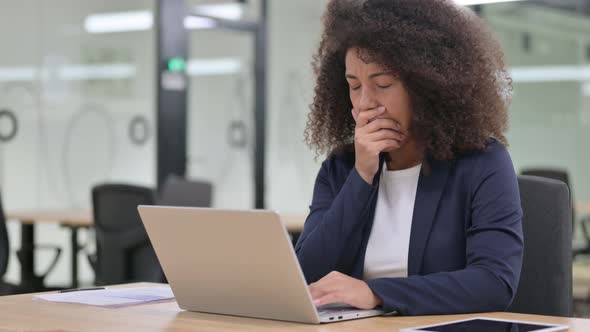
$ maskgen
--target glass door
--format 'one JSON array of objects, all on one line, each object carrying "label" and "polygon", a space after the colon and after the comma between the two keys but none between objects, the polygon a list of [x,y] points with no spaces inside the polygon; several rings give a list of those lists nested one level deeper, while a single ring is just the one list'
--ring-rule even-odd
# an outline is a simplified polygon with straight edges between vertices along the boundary
[{"label": "glass door", "polygon": [[[25,209],[88,209],[91,205],[91,187],[100,182],[121,182],[155,186],[155,112],[154,107],[155,69],[155,36],[151,25],[143,25],[138,30],[112,23],[123,15],[138,15],[151,21],[155,2],[151,0],[127,2],[111,0],[102,1],[58,0],[52,1],[22,0],[0,12],[0,43],[4,46],[0,56],[0,181],[5,211]],[[68,249],[69,233],[56,224],[36,226],[36,243],[55,244]],[[46,285],[62,285],[70,283],[70,255],[64,252],[54,272],[46,280]],[[19,246],[20,231],[18,223],[9,223],[11,246],[13,253]],[[81,282],[88,284],[93,280],[93,274],[80,253]],[[13,282],[18,282],[18,260],[13,255],[6,278]],[[40,251],[36,256],[41,270],[52,257],[52,253]],[[120,27],[116,31],[96,28],[101,26]],[[138,16],[133,16],[127,23],[137,22]]]},{"label": "glass door", "polygon": [[252,208],[254,203],[253,160],[254,129],[254,89],[253,58],[254,37],[251,33],[220,30],[195,30],[190,33],[189,59],[187,69],[190,81],[188,119],[188,154],[187,177],[206,180],[213,184],[213,206],[227,208]]}]

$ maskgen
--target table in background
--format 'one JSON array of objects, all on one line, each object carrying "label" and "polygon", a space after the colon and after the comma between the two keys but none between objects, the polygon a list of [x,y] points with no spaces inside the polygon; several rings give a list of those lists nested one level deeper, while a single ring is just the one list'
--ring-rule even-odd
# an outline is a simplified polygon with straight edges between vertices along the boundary
[{"label": "table in background", "polygon": [[308,213],[280,213],[281,220],[289,232],[293,234],[300,233],[303,231],[304,224],[307,217]]},{"label": "table in background", "polygon": [[[175,301],[171,301],[120,308],[105,308],[73,304],[33,301],[31,294],[0,297],[0,331],[20,331],[24,330],[41,331],[188,331],[284,331],[319,331],[324,332],[335,331],[385,331],[390,332],[409,327],[445,322],[479,316],[494,318],[534,321],[568,325],[572,332],[590,331],[590,320],[558,317],[504,313],[492,313],[461,315],[398,317],[379,317],[318,325],[304,324],[199,313],[180,310]],[[129,285],[134,287],[161,286],[161,284],[142,283]]]},{"label": "table in background", "polygon": [[590,201],[576,201],[574,207],[575,207],[576,215],[580,217],[586,216],[590,216]]},{"label": "table in background", "polygon": [[25,289],[32,289],[36,290],[43,289],[44,285],[39,285],[34,276],[35,256],[34,249],[35,239],[35,224],[59,224],[70,229],[71,255],[72,262],[71,277],[71,288],[78,288],[78,254],[80,247],[78,241],[78,229],[83,228],[92,227],[94,224],[91,210],[69,209],[24,209],[7,211],[6,216],[7,220],[18,220],[21,225],[21,247],[22,251],[21,274],[21,286]]},{"label": "table in background", "polygon": [[[94,222],[91,210],[71,209],[25,209],[21,210],[12,210],[5,213],[8,220],[18,220],[21,225],[21,249],[23,249],[23,257],[21,267],[21,286],[25,289],[42,290],[44,285],[38,285],[35,279],[34,274],[35,259],[34,252],[35,224],[59,224],[70,229],[71,233],[70,242],[72,250],[71,255],[72,266],[71,269],[71,288],[76,288],[79,286],[78,275],[78,255],[80,248],[78,241],[78,229],[83,228],[94,227]],[[285,214],[281,214],[281,219],[288,231],[296,236],[302,231],[306,216],[304,213],[289,213]]]},{"label": "table in background", "polygon": [[[21,280],[25,285],[33,286],[34,280],[34,253],[32,249],[34,243],[34,225],[38,223],[58,223],[71,230],[71,241],[72,250],[71,257],[72,261],[71,278],[71,287],[74,288],[78,287],[78,253],[80,248],[78,242],[78,230],[81,228],[94,227],[94,222],[91,210],[69,209],[39,210],[34,209],[20,210],[9,211],[6,213],[7,219],[19,220],[21,224],[21,248],[30,250],[24,250],[23,264],[21,266]],[[296,242],[298,235],[302,232],[307,213],[299,212],[301,213],[281,213],[281,219],[287,229],[293,236],[294,243]],[[590,215],[590,201],[577,201],[575,204],[576,212],[578,216]]]}]

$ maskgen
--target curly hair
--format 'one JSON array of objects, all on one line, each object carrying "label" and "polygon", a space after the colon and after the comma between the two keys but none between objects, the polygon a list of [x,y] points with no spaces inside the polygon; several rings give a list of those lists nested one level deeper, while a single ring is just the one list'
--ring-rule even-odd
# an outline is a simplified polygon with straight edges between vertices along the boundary
[{"label": "curly hair", "polygon": [[323,17],[324,29],[318,50],[312,63],[316,76],[315,94],[308,117],[305,139],[310,147],[315,148],[316,154],[333,153],[353,143],[355,123],[349,112],[352,108],[345,73],[345,56],[348,49],[355,48],[362,50],[360,55],[363,60],[373,62],[398,73],[409,95],[412,113],[411,132],[424,147],[426,155],[438,160],[450,160],[467,151],[484,149],[491,137],[507,145],[504,133],[508,127],[507,109],[512,89],[511,80],[506,71],[502,49],[482,20],[469,9],[455,5],[451,0],[331,0]]}]

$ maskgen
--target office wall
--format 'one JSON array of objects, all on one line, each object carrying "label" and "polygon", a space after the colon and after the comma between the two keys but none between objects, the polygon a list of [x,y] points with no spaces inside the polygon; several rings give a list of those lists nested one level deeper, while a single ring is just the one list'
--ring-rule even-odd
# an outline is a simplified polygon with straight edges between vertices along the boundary
[{"label": "office wall", "polygon": [[303,133],[313,95],[314,78],[311,66],[311,61],[319,42],[321,30],[321,15],[327,1],[306,0],[304,1],[271,1],[270,30],[270,45],[269,100],[267,162],[267,181],[266,200],[268,207],[285,212],[307,213],[310,204],[314,181],[324,156],[319,156],[315,161],[315,155],[305,143]]},{"label": "office wall", "polygon": [[254,136],[254,37],[252,33],[215,30],[192,30],[189,35],[189,63],[200,63],[202,68],[209,68],[210,72],[191,70],[190,78],[188,119],[188,148],[187,177],[210,181],[214,187],[212,203],[214,207],[227,208],[252,208],[254,200],[253,166]]},{"label": "office wall", "polygon": [[[107,181],[121,181],[151,186],[155,185],[154,114],[154,77],[155,41],[153,31],[113,34],[92,34],[85,31],[84,20],[89,14],[153,8],[153,1],[99,1],[58,0],[54,1],[24,0],[2,5],[0,16],[0,109],[12,112],[18,121],[18,131],[13,139],[0,142],[0,183],[5,210],[24,208],[88,208],[90,204],[90,188],[97,183]],[[66,249],[55,270],[47,280],[48,284],[64,284],[69,282],[69,232],[56,225],[37,226],[36,243],[60,245]],[[20,231],[17,223],[8,223],[12,250],[19,247]],[[40,272],[45,269],[52,253],[48,251],[38,251],[36,268]],[[19,263],[13,254],[6,280],[15,281],[19,278]],[[85,258],[81,253],[81,280],[92,281],[92,274]],[[0,119],[0,136],[10,134],[12,127],[8,117],[3,115]],[[132,123],[136,123],[134,130],[136,142],[130,136]],[[83,242],[87,237],[85,233],[81,236]]]},{"label": "office wall", "polygon": [[[253,170],[254,108],[253,90],[254,40],[251,34],[240,32],[192,30],[190,34],[190,60],[210,65],[209,73],[201,73],[197,70],[190,71],[189,122],[189,145],[188,177],[210,180],[214,185],[213,206],[228,208],[250,208],[254,206]],[[309,205],[313,183],[322,157],[316,162],[313,154],[303,142],[303,135],[308,107],[312,99],[313,79],[310,63],[319,39],[321,13],[326,2],[314,0],[286,1],[270,0],[268,4],[268,66],[267,71],[268,89],[267,93],[266,172],[265,200],[268,208],[290,212],[306,212]],[[249,1],[244,19],[256,19],[259,1]],[[191,6],[206,1],[190,1]],[[243,130],[235,129],[243,125]]]},{"label": "office wall", "polygon": [[499,4],[484,7],[484,16],[490,23],[505,48],[508,61],[513,71],[514,87],[514,95],[510,113],[511,128],[508,135],[511,143],[510,151],[517,169],[538,166],[558,167],[566,169],[570,172],[575,200],[590,200],[590,156],[587,152],[590,128],[590,97],[588,67],[590,60],[590,17],[533,5],[519,4]]},{"label": "office wall", "polygon": [[[590,202],[590,157],[588,149],[590,126],[590,39],[588,35],[590,28],[590,20],[589,16],[528,3],[485,5],[482,14],[489,22],[505,49],[514,82],[514,94],[510,112],[509,149],[517,171],[532,167],[544,167],[565,169],[569,174],[574,202]],[[574,246],[585,244],[578,223],[574,235]],[[580,218],[585,216],[578,212],[576,217]]]},{"label": "office wall", "polygon": [[[0,57],[0,89],[3,93],[0,106],[15,108],[22,127],[14,141],[0,144],[0,178],[5,209],[49,207],[89,207],[90,185],[102,181],[117,181],[155,185],[154,121],[155,37],[154,30],[98,34],[89,34],[84,29],[84,19],[90,14],[129,11],[154,11],[155,1],[58,1],[51,4],[38,0],[26,0],[0,15],[0,43],[8,49]],[[187,177],[212,181],[215,187],[213,206],[229,208],[253,208],[253,77],[253,36],[246,33],[191,29],[189,37],[189,96]],[[269,37],[267,163],[267,207],[284,211],[305,212],[309,203],[314,179],[322,157],[316,162],[313,154],[303,143],[303,131],[313,86],[310,62],[319,37],[321,11],[326,1],[307,0],[294,2],[269,0]],[[69,283],[69,233],[56,225],[37,226],[37,243],[58,244],[66,249],[57,267],[47,280],[51,286]],[[117,79],[62,79],[59,70],[76,67],[110,63],[128,65],[132,67],[115,67],[115,75],[125,76]],[[149,122],[150,138],[143,146],[135,146],[128,141],[129,120],[136,115],[143,115]],[[82,253],[79,258],[81,283],[90,283],[93,275]],[[12,252],[20,246],[18,223],[9,223]],[[13,254],[6,279],[15,282],[19,279],[19,266]],[[257,19],[258,2],[248,4],[244,19]],[[51,255],[40,251],[37,255],[37,270],[43,270]],[[89,242],[92,251],[93,234],[81,233],[81,242]],[[186,2],[191,6],[207,1],[195,0]]]}]

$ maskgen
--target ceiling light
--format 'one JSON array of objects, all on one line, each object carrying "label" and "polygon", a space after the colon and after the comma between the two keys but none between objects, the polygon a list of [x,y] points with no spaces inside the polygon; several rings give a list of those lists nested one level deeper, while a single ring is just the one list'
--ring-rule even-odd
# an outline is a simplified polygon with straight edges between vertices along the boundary
[{"label": "ceiling light", "polygon": [[63,80],[93,80],[116,79],[126,79],[134,77],[136,73],[136,69],[135,66],[128,64],[97,64],[95,65],[71,65],[60,68],[57,78]]},{"label": "ceiling light", "polygon": [[208,59],[189,59],[187,66],[187,74],[191,76],[219,75],[224,75],[238,73],[242,68],[241,61],[237,58],[210,58]]},{"label": "ceiling light", "polygon": [[243,12],[243,8],[241,4],[237,3],[224,3],[222,4],[206,4],[198,5],[194,7],[197,13],[205,16],[209,16],[217,18],[232,20],[238,20],[242,18]]},{"label": "ceiling light", "polygon": [[215,20],[208,18],[192,16],[187,16],[184,20],[184,27],[187,29],[203,29],[212,28],[216,26]]},{"label": "ceiling light", "polygon": [[577,82],[581,82],[590,81],[590,66],[578,65],[580,66],[572,65],[563,65],[561,66],[536,66],[516,67],[510,68],[510,75],[513,81],[517,83],[553,82],[560,82],[564,81]]},{"label": "ceiling light", "polygon": [[38,71],[35,67],[31,66],[25,67],[0,67],[0,81],[32,81],[38,77]]},{"label": "ceiling light", "polygon": [[89,33],[107,33],[129,31],[136,31],[147,30],[151,28],[153,24],[153,14],[149,11],[131,11],[127,12],[117,12],[111,13],[93,14],[86,17],[84,24],[85,30]]},{"label": "ceiling light", "polygon": [[497,3],[508,2],[523,1],[521,0],[454,0],[457,4],[465,6],[472,5],[490,4]]}]

